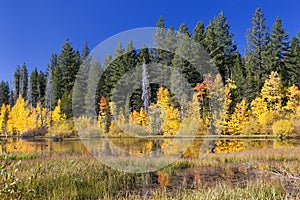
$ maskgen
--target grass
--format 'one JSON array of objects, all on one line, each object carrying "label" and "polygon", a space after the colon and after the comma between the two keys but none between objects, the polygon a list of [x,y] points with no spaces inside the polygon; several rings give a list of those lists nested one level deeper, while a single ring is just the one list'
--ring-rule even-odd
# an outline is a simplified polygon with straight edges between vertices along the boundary
[{"label": "grass", "polygon": [[42,157],[38,155],[31,157],[31,155],[18,155],[7,157],[13,162],[17,162],[18,158],[22,160],[15,175],[20,181],[15,185],[21,188],[18,193],[10,194],[0,194],[0,199],[13,199],[17,198],[24,199],[300,199],[300,177],[299,173],[300,169],[300,148],[288,147],[286,148],[256,150],[222,154],[209,154],[203,158],[195,159],[180,159],[163,169],[158,171],[145,173],[127,173],[115,170],[89,157],[62,156],[50,157]]}]

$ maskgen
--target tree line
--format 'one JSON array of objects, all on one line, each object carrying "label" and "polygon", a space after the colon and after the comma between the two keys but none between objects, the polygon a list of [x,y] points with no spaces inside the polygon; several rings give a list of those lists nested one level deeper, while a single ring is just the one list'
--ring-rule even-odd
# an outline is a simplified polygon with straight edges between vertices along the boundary
[{"label": "tree line", "polygon": [[[145,116],[144,110],[148,109],[143,98],[143,88],[140,84],[144,72],[142,66],[153,61],[170,66],[183,74],[190,85],[196,88],[195,93],[205,86],[205,81],[195,66],[181,57],[165,50],[149,48],[145,46],[140,49],[135,49],[133,43],[129,42],[125,48],[120,43],[113,56],[109,55],[105,58],[102,65],[98,63],[94,66],[89,66],[89,48],[86,43],[81,52],[75,50],[67,38],[62,48],[59,55],[52,54],[46,73],[35,68],[30,75],[25,64],[21,67],[18,66],[14,74],[12,87],[5,81],[0,81],[0,104],[9,105],[12,110],[21,96],[27,104],[35,108],[39,106],[45,109],[45,113],[51,112],[59,105],[62,114],[69,120],[73,117],[72,103],[73,87],[81,87],[82,91],[88,92],[87,83],[81,85],[75,84],[76,78],[86,80],[86,74],[77,74],[81,65],[86,64],[90,74],[98,75],[101,68],[102,75],[96,89],[95,106],[98,117],[102,124],[105,117],[105,129],[107,133],[111,124],[112,109],[108,104],[103,110],[97,105],[103,101],[112,102],[112,94],[122,76],[131,70],[136,68],[135,72],[121,81],[125,88],[129,81],[138,88],[129,96],[120,90],[121,97],[114,103],[117,108],[116,112],[121,112],[119,108],[128,103],[131,115],[124,118],[137,118],[137,112]],[[229,23],[223,12],[213,18],[206,27],[200,20],[195,26],[192,33],[184,23],[180,25],[178,32],[186,37],[191,38],[205,49],[216,66],[220,75],[221,83],[226,86],[232,86],[229,90],[230,100],[226,102],[228,107],[226,123],[229,123],[233,116],[237,117],[239,112],[244,109],[247,116],[259,97],[266,103],[268,98],[263,96],[265,84],[276,77],[280,80],[275,81],[279,86],[282,96],[280,100],[282,107],[286,106],[290,99],[285,93],[286,88],[300,87],[300,33],[290,39],[282,24],[281,17],[277,17],[270,30],[267,26],[265,17],[260,8],[257,8],[251,19],[251,25],[247,31],[246,36],[247,44],[244,58],[238,51],[236,43],[233,38]],[[168,108],[174,113],[181,112],[182,106],[180,106],[174,95],[163,90],[160,84],[148,84],[149,88],[149,103],[160,104],[159,94],[164,93],[170,95]],[[161,40],[171,44],[179,42],[174,27],[165,27],[164,17],[160,17],[156,25],[159,29],[154,35],[158,48]],[[183,41],[174,51],[179,50],[185,54],[190,54]],[[164,69],[158,68],[158,74],[168,74]],[[175,83],[181,81],[180,77],[171,77]],[[205,95],[196,101],[204,103]],[[203,112],[207,105],[199,105]],[[78,109],[85,109],[80,104]],[[203,113],[202,120],[207,120]],[[276,99],[276,105],[280,99]],[[268,105],[267,110],[272,109]],[[224,133],[230,132],[224,129]],[[157,77],[164,79],[161,75]],[[271,92],[270,97],[275,94]],[[271,88],[276,86],[271,84]]]}]

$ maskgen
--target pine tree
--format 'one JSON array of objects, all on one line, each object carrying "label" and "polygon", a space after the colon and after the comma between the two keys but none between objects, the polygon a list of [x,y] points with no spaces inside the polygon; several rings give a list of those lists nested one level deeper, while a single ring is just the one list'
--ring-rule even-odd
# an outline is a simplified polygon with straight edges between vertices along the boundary
[{"label": "pine tree", "polygon": [[71,91],[75,81],[77,72],[78,72],[81,62],[77,51],[75,51],[69,42],[69,40],[67,39],[64,44],[58,59],[58,64],[62,69],[64,74],[63,78],[64,88],[65,89],[64,92],[66,91],[70,92]]},{"label": "pine tree", "polygon": [[[91,118],[97,116],[97,112],[99,112],[96,106],[98,107],[97,88],[97,87],[99,80],[100,74],[101,76],[100,64],[98,60],[93,60],[89,65],[88,77],[86,81],[87,81],[86,90],[86,95],[82,95],[82,98],[80,98],[74,99],[76,97],[73,97],[74,106],[75,111],[79,113],[75,113],[76,118],[77,117],[81,115],[86,115],[86,116]],[[74,96],[76,94],[75,90],[74,92]],[[80,92],[80,91],[81,90],[77,91]]]},{"label": "pine tree", "polygon": [[39,84],[38,77],[39,75],[36,67],[32,72],[30,76],[31,93],[31,97],[28,97],[32,100],[31,104],[32,102],[33,107],[37,107],[36,106],[39,100]]},{"label": "pine tree", "polygon": [[38,87],[39,95],[38,102],[41,102],[43,106],[44,104],[45,99],[46,87],[47,79],[45,74],[44,72],[40,70],[39,74],[38,75]]},{"label": "pine tree", "polygon": [[1,81],[0,84],[0,105],[2,106],[4,103],[5,105],[9,104],[10,92],[9,83],[4,81]]},{"label": "pine tree", "polygon": [[13,88],[12,98],[13,96],[12,100],[14,101],[11,102],[11,106],[15,103],[18,98],[18,97],[20,93],[20,83],[21,73],[21,69],[19,65],[18,65],[14,73],[13,84],[13,86],[14,90]]},{"label": "pine tree", "polygon": [[206,31],[205,42],[206,49],[211,57],[213,61],[218,68],[220,74],[221,74],[224,85],[226,80],[232,78],[233,61],[235,58],[237,50],[236,44],[233,39],[233,35],[230,31],[230,27],[227,19],[222,11],[221,11],[219,15],[212,20],[209,24]]},{"label": "pine tree", "polygon": [[154,39],[159,49],[159,46],[166,36],[166,29],[164,19],[162,16],[160,16],[157,23],[156,24],[156,32],[154,36]]},{"label": "pine tree", "polygon": [[245,98],[246,94],[245,90],[247,89],[246,80],[246,71],[244,61],[240,54],[238,54],[235,59],[234,61],[232,75],[232,79],[235,83],[237,87],[237,89],[232,92],[233,107],[234,106],[235,106],[237,102],[241,102],[243,98]]},{"label": "pine tree", "polygon": [[72,89],[74,85],[76,79],[76,75],[80,67],[81,61],[80,55],[78,50],[74,50],[70,43],[68,39],[67,38],[61,50],[60,54],[58,58],[58,64],[55,68],[54,72],[53,73],[53,88],[54,100],[56,101],[61,98],[62,104],[62,108],[63,112],[68,112],[65,114],[69,117],[73,116],[72,115]]},{"label": "pine tree", "polygon": [[[133,45],[132,41],[129,41],[129,42],[122,56],[121,57],[119,64],[121,69],[120,68],[119,75],[119,79],[115,85],[113,91],[113,95],[111,100],[115,103],[116,109],[116,113],[119,113],[121,108],[123,108],[124,110],[125,104],[128,108],[129,105],[126,105],[127,100],[127,98],[129,94],[132,89],[133,83],[133,76],[134,68],[136,64],[136,61],[137,53]],[[126,111],[127,116],[130,113]]]},{"label": "pine tree", "polygon": [[88,43],[86,42],[83,47],[81,57],[83,63],[88,57],[90,52],[89,46],[88,48]]},{"label": "pine tree", "polygon": [[20,89],[19,94],[22,95],[23,98],[26,98],[27,87],[28,83],[28,73],[27,66],[24,64],[26,63],[24,63],[21,69],[20,83],[18,84],[20,84],[19,87]]},{"label": "pine tree", "polygon": [[295,37],[293,37],[291,41],[290,46],[287,51],[285,56],[284,65],[285,67],[283,71],[282,72],[282,79],[284,86],[291,86],[294,84],[296,84],[299,88],[300,84],[300,40]]},{"label": "pine tree", "polygon": [[288,40],[289,36],[283,28],[281,18],[277,17],[274,23],[272,28],[272,32],[270,36],[270,46],[269,51],[270,49],[269,55],[268,53],[270,63],[269,72],[273,71],[277,71],[281,77],[281,78],[284,77],[288,79],[290,77],[286,77],[284,74],[286,70],[284,61],[286,52],[287,52],[289,46],[289,42]]},{"label": "pine tree", "polygon": [[199,43],[199,44],[203,46],[204,44],[205,33],[204,26],[204,25],[200,20],[195,27],[193,33],[193,37],[195,41]]},{"label": "pine tree", "polygon": [[255,12],[252,17],[251,28],[248,29],[246,37],[247,39],[247,43],[245,59],[245,64],[247,72],[247,87],[245,91],[246,92],[245,96],[250,103],[257,95],[258,95],[263,84],[269,73],[266,64],[267,64],[265,56],[267,52],[268,45],[269,39],[269,34],[268,29],[266,26],[266,20],[263,13],[262,13],[260,8],[257,8]]}]

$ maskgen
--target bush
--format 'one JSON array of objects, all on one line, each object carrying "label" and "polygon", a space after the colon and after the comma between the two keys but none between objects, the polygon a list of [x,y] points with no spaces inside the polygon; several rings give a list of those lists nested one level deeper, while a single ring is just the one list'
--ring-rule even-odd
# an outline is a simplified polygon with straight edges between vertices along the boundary
[{"label": "bush", "polygon": [[49,132],[52,136],[63,137],[68,137],[72,135],[75,135],[76,131],[75,130],[74,124],[72,120],[67,120],[69,121],[65,121],[54,124],[49,130]]},{"label": "bush", "polygon": [[260,126],[258,122],[253,118],[250,119],[250,120],[245,123],[243,133],[245,135],[253,135],[260,134]]},{"label": "bush", "polygon": [[298,134],[299,137],[300,129],[300,119],[295,119],[293,122],[294,132]]},{"label": "bush", "polygon": [[288,120],[280,120],[273,123],[272,128],[273,134],[283,136],[287,136],[293,133],[294,129],[293,124]]}]

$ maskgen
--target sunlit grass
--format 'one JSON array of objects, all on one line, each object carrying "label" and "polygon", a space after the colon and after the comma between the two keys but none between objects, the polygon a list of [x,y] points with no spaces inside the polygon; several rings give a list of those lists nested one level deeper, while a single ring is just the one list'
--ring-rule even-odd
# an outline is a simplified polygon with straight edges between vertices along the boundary
[{"label": "sunlit grass", "polygon": [[[103,164],[96,159],[89,157],[63,156],[43,157],[37,154],[34,159],[28,158],[24,155],[17,174],[21,180],[26,180],[30,174],[38,173],[31,186],[35,192],[25,193],[20,195],[21,199],[138,199],[299,199],[300,195],[300,178],[299,174],[300,158],[300,148],[288,147],[287,148],[269,149],[246,151],[221,154],[215,154],[211,153],[206,156],[195,159],[189,159],[181,158],[164,168],[162,174],[169,174],[164,178],[169,178],[166,185],[161,185],[159,178],[160,172],[136,173],[127,173],[113,169]],[[211,174],[220,175],[220,179],[206,180],[214,183],[204,182],[201,176],[205,175],[207,168]],[[242,178],[236,180],[234,175],[240,175]],[[255,174],[255,179],[249,177]],[[19,157],[12,157],[8,159],[15,159]],[[192,174],[193,181],[189,180]],[[26,181],[21,181],[20,184],[26,183]],[[22,188],[26,186],[19,186]]]}]

